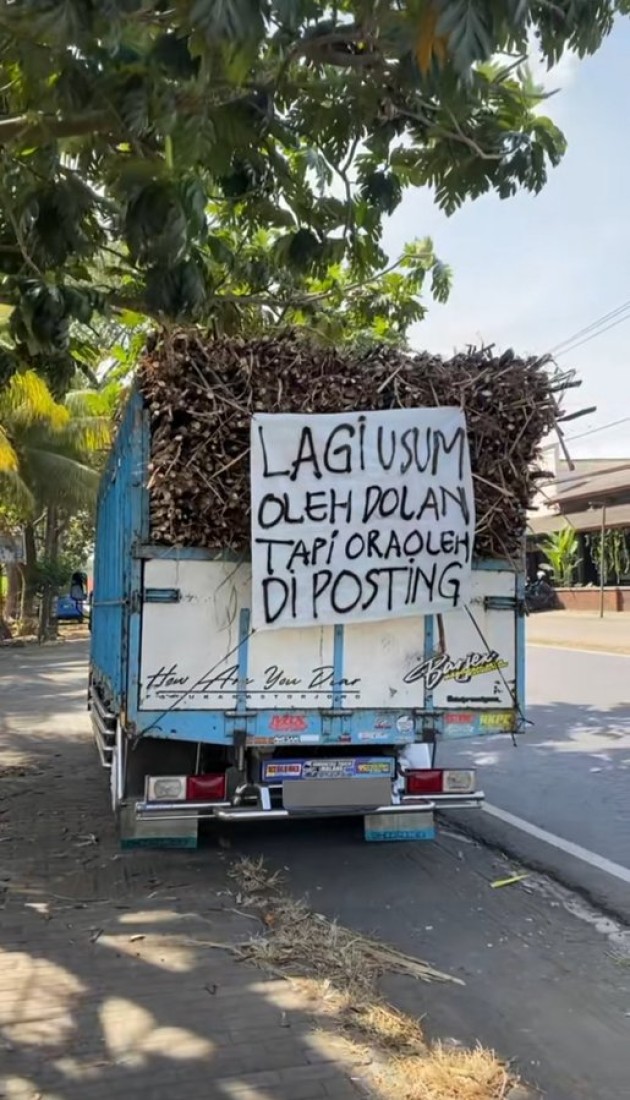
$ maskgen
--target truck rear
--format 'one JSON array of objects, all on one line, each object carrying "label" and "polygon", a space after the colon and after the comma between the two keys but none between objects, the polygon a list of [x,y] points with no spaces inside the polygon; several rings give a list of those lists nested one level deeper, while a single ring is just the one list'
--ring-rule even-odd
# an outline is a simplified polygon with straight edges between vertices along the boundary
[{"label": "truck rear", "polygon": [[203,819],[231,822],[345,815],[362,816],[367,840],[432,839],[436,811],[478,808],[484,800],[473,768],[449,767],[449,742],[463,738],[520,732],[524,702],[524,614],[521,573],[512,560],[474,558],[466,600],[444,612],[383,617],[375,621],[321,622],[257,629],[252,620],[252,561],[246,552],[154,541],[151,515],[153,423],[146,398],[137,389],[127,404],[102,482],[98,505],[89,696],[94,735],[102,765],[110,771],[111,798],[123,845],[152,844],[195,846]]}]

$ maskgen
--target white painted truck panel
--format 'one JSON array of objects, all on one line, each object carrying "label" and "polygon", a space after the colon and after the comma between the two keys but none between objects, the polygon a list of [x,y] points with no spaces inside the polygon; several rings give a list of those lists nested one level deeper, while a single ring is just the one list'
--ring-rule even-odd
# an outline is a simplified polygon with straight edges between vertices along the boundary
[{"label": "white painted truck panel", "polygon": [[[435,708],[512,707],[510,692],[515,680],[515,609],[484,610],[485,597],[514,596],[515,578],[511,572],[474,572],[471,613],[480,631],[464,610],[442,616],[446,654],[439,654],[439,630],[434,631],[434,664],[427,668],[424,652],[425,623],[423,618],[350,625],[343,629],[343,659],[341,669],[334,670],[335,628],[316,627],[247,633],[245,666],[241,654],[242,610],[250,608],[251,566],[219,560],[155,559],[145,562],[144,589],[177,589],[181,595],[177,603],[145,602],[143,607],[140,673],[140,710],[230,710],[236,708],[239,673],[247,678],[247,709],[300,710],[340,707],[352,710],[424,709],[426,692],[431,691]],[[497,651],[500,672],[478,660],[472,672],[466,661],[470,655],[487,656],[488,649]],[[464,702],[473,695],[489,702]]]},{"label": "white painted truck panel", "polygon": [[[515,573],[507,571],[477,571],[473,573],[472,599],[468,609],[461,609],[443,616],[444,647],[448,662],[444,667],[444,674],[433,688],[433,706],[437,709],[456,710],[475,709],[508,709],[513,708],[516,688],[516,614],[514,606],[509,607],[509,601],[515,599]],[[492,601],[506,600],[506,607],[492,606]],[[486,599],[491,601],[490,607],[485,607]]]}]

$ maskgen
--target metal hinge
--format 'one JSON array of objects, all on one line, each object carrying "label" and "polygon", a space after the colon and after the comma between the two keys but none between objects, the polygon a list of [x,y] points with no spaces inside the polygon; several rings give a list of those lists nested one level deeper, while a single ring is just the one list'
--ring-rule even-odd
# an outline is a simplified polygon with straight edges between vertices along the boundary
[{"label": "metal hinge", "polygon": [[486,596],[483,601],[485,610],[516,610],[519,606],[520,602],[516,597],[500,596]]},{"label": "metal hinge", "polygon": [[182,597],[180,588],[164,588],[146,587],[143,592],[143,603],[176,603],[180,602]]}]

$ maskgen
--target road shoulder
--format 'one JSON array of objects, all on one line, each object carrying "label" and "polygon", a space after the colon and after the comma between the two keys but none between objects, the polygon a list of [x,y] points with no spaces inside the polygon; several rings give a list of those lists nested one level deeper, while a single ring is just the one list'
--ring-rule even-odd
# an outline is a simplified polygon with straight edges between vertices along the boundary
[{"label": "road shoulder", "polygon": [[528,616],[526,622],[528,644],[556,648],[607,653],[613,656],[630,656],[630,612],[609,613],[602,618],[592,613],[553,611],[534,613]]},{"label": "road shoulder", "polygon": [[490,849],[516,860],[539,873],[553,876],[559,883],[572,890],[603,912],[625,923],[630,925],[630,885],[570,854],[531,836],[502,819],[498,819],[486,812],[482,811],[475,813],[453,813],[448,815],[448,820],[454,822],[467,835],[486,845]]}]

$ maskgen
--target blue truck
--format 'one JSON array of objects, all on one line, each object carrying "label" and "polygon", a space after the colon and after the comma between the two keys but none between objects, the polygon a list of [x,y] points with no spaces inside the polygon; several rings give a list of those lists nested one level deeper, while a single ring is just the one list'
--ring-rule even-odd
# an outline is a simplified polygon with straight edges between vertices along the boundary
[{"label": "blue truck", "polygon": [[251,564],[242,557],[217,548],[152,545],[150,534],[150,422],[140,392],[129,399],[103,478],[98,501],[88,705],[101,764],[110,772],[111,800],[123,845],[196,846],[200,821],[286,820],[295,817],[350,814],[363,817],[366,840],[430,839],[435,833],[435,811],[479,807],[484,801],[473,769],[448,766],[449,744],[460,738],[519,733],[522,724],[524,675],[524,613],[522,579],[514,564],[493,560],[474,562],[471,601],[453,612],[364,624],[255,632],[250,629]]}]

